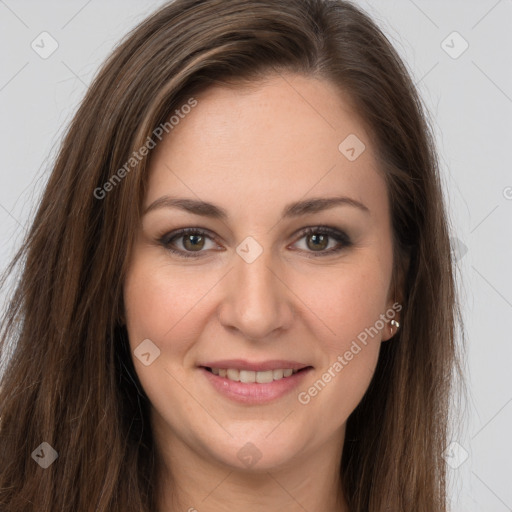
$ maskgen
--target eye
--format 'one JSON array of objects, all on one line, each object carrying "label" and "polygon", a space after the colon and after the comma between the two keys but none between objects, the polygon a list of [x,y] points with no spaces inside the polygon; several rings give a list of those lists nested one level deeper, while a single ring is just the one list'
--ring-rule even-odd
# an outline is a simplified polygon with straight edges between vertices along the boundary
[{"label": "eye", "polygon": [[[204,251],[203,249],[216,249],[218,246],[214,242],[213,237],[205,230],[198,228],[185,228],[168,234],[167,234],[160,238],[160,242],[167,250],[182,257],[200,257]],[[208,246],[208,241],[212,244],[209,248]]]},{"label": "eye", "polygon": [[[180,257],[191,257],[195,258],[202,257],[207,250],[218,250],[218,244],[215,243],[215,237],[206,230],[199,228],[185,228],[167,234],[161,237],[159,241],[167,250]],[[353,244],[347,234],[336,229],[325,226],[319,226],[317,227],[309,227],[302,231],[300,239],[294,245],[304,239],[306,244],[303,247],[299,248],[302,252],[309,253],[308,257],[314,257],[327,256],[339,252]]]},{"label": "eye", "polygon": [[313,253],[309,257],[327,256],[341,251],[341,250],[351,246],[352,242],[346,233],[335,229],[324,226],[306,228],[302,233],[302,236],[299,241],[304,239],[305,243],[303,247],[299,249],[306,252]]}]

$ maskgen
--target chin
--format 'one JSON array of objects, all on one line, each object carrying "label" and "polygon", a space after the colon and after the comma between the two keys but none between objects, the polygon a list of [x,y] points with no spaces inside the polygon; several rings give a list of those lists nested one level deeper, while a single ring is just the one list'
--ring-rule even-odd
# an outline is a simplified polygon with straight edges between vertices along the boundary
[{"label": "chin", "polygon": [[[266,429],[260,435],[244,436],[215,441],[209,440],[209,450],[212,457],[221,463],[237,471],[256,473],[272,471],[283,469],[292,464],[295,459],[305,448],[304,443],[297,439],[290,438],[287,432],[280,432],[272,438],[273,434],[268,435],[270,430]],[[211,445],[216,446],[213,450]]]}]

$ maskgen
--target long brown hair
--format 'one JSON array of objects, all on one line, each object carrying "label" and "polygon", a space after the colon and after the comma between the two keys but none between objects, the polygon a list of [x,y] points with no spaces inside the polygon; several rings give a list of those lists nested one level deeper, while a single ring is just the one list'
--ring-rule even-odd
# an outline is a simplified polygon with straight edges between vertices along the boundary
[{"label": "long brown hair", "polygon": [[[2,324],[0,347],[6,359],[0,394],[0,509],[5,512],[155,511],[157,458],[150,429],[147,398],[136,377],[123,324],[122,286],[144,199],[149,157],[145,156],[128,168],[124,165],[168,117],[195,94],[215,83],[249,83],[270,73],[294,72],[331,81],[347,94],[368,127],[387,181],[394,235],[395,271],[403,307],[399,334],[382,346],[377,369],[366,395],[348,420],[341,466],[344,490],[352,512],[446,512],[446,477],[443,457],[449,424],[449,400],[458,359],[454,333],[457,316],[448,229],[434,144],[425,110],[406,69],[388,40],[366,14],[345,0],[177,0],[163,7],[132,31],[107,60],[90,87],[66,134],[29,233],[7,271],[20,273]],[[46,470],[35,463],[31,453],[45,441],[57,451],[58,459]]]}]

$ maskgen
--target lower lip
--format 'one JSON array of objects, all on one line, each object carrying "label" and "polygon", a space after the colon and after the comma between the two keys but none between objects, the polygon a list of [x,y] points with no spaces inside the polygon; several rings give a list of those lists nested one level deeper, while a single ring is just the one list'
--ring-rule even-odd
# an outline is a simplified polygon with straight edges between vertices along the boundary
[{"label": "lower lip", "polygon": [[215,389],[223,395],[235,401],[247,404],[261,404],[270,402],[278,399],[289,393],[299,385],[312,368],[308,368],[300,371],[287,377],[268,383],[244,383],[231,380],[214,374],[204,368],[200,369]]}]

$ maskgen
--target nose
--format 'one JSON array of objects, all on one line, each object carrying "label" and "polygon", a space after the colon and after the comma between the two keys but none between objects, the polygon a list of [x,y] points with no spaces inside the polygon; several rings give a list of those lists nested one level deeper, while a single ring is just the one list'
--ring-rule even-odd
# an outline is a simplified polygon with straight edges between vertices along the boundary
[{"label": "nose", "polygon": [[241,337],[253,341],[270,339],[290,328],[295,316],[295,310],[292,302],[293,294],[286,282],[281,266],[272,261],[272,254],[268,251],[264,251],[254,262],[249,263],[236,254],[234,258],[234,266],[226,277],[224,292],[218,311],[218,317],[220,322],[225,328],[238,333]]}]

